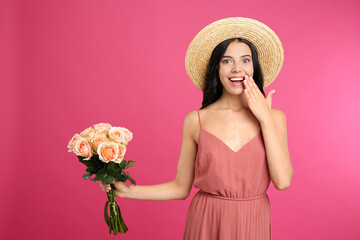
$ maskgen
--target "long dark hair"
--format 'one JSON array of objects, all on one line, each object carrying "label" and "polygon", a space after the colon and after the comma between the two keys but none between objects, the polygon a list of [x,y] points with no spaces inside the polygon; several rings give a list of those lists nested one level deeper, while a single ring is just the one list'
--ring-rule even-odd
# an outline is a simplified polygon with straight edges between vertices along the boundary
[{"label": "long dark hair", "polygon": [[223,87],[220,81],[219,72],[219,64],[227,49],[229,44],[234,41],[242,42],[248,45],[251,49],[252,59],[254,71],[253,78],[255,82],[264,96],[265,94],[263,88],[263,75],[261,67],[258,59],[258,55],[257,51],[255,47],[252,43],[245,39],[239,38],[231,38],[233,39],[228,39],[220,43],[215,47],[213,51],[207,68],[206,77],[205,87],[203,91],[203,97],[202,106],[200,109],[204,108],[218,100],[222,96]]}]

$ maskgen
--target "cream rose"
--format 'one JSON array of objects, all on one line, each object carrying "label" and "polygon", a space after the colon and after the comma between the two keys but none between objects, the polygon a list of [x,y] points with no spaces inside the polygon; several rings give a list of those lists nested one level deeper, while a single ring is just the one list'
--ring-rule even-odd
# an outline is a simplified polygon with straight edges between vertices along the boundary
[{"label": "cream rose", "polygon": [[92,127],[90,127],[86,129],[81,132],[80,135],[85,138],[92,139],[95,135],[95,129]]},{"label": "cream rose", "polygon": [[73,151],[75,146],[75,145],[77,141],[77,140],[81,138],[81,135],[77,134],[75,134],[69,142],[68,145],[68,150],[69,148],[68,152],[75,152]]},{"label": "cream rose", "polygon": [[120,163],[123,161],[124,156],[120,157],[119,157],[113,162]]},{"label": "cream rose", "polygon": [[89,142],[86,138],[80,137],[76,142],[74,148],[74,153],[79,156],[85,157],[86,158],[82,160],[90,160],[90,159],[92,155],[91,147]]},{"label": "cream rose", "polygon": [[121,162],[123,159],[125,155],[126,151],[126,146],[122,144],[119,143],[118,145],[117,143],[119,150],[118,158],[115,160],[113,161],[117,163],[121,163]]},{"label": "cream rose", "polygon": [[99,155],[99,159],[103,161],[104,162],[108,163],[111,161],[115,161],[118,157],[119,149],[118,144],[117,144],[113,142],[103,142],[99,144],[97,150],[97,154]]},{"label": "cream rose", "polygon": [[132,140],[133,137],[133,133],[127,129],[126,128],[122,128],[125,133],[125,144],[129,144],[127,143]]},{"label": "cream rose", "polygon": [[108,135],[110,136],[108,137],[118,143],[124,143],[126,142],[126,138],[124,137],[126,137],[125,130],[124,132],[123,128],[119,127],[112,127],[109,131]]},{"label": "cream rose", "polygon": [[113,162],[120,163],[121,163],[124,158],[126,151],[126,146],[120,143],[118,143],[119,150],[119,154],[118,158]]},{"label": "cream rose", "polygon": [[91,140],[92,146],[92,147],[95,153],[97,153],[97,150],[100,143],[104,142],[108,142],[108,138],[107,140],[106,136],[102,135],[97,135]]},{"label": "cream rose", "polygon": [[107,135],[109,130],[112,126],[108,123],[100,123],[96,124],[93,126],[97,133],[98,134],[102,134]]},{"label": "cream rose", "polygon": [[123,157],[125,154],[127,149],[125,145],[121,144],[118,144],[119,150],[119,157]]},{"label": "cream rose", "polygon": [[99,123],[92,126],[96,129],[96,130],[102,128],[106,128],[110,129],[112,127],[111,124],[107,123]]}]

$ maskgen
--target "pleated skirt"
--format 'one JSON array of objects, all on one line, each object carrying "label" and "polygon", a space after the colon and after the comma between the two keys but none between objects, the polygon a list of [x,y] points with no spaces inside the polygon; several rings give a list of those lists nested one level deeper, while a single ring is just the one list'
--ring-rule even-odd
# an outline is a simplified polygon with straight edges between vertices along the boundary
[{"label": "pleated skirt", "polygon": [[189,206],[186,218],[185,228],[183,236],[183,240],[271,240],[271,220],[270,203],[267,194],[250,199],[234,199],[217,196],[212,196],[208,194],[204,193],[201,190],[195,194]]}]

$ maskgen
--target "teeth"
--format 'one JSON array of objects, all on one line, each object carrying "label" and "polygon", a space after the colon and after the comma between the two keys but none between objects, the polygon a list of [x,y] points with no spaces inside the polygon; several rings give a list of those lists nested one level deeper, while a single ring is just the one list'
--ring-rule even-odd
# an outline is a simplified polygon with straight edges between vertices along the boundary
[{"label": "teeth", "polygon": [[241,81],[245,79],[242,78],[230,78],[231,81]]}]

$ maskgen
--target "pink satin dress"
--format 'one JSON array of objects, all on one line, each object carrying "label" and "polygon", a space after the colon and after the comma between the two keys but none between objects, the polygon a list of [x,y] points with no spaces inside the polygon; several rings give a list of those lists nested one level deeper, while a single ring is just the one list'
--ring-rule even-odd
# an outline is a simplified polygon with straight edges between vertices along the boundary
[{"label": "pink satin dress", "polygon": [[230,148],[221,140],[214,135],[202,128],[199,110],[198,112],[201,129],[199,135],[198,150],[195,165],[195,171],[194,186],[200,189],[194,196],[189,206],[186,218],[185,229],[183,235],[183,240],[271,240],[271,221],[270,202],[266,192],[270,182],[270,178],[267,164],[265,148],[261,131],[240,149],[236,152]]}]

